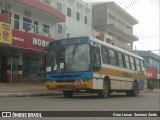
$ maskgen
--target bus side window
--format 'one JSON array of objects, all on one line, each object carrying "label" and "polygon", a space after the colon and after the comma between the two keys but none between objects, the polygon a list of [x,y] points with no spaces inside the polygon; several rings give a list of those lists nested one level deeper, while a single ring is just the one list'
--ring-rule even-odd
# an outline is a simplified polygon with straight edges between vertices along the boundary
[{"label": "bus side window", "polygon": [[123,54],[119,52],[118,51],[118,56],[119,66],[123,68],[124,67]]},{"label": "bus side window", "polygon": [[132,70],[136,70],[135,67],[135,63],[134,58],[130,56],[130,60],[131,68]]},{"label": "bus side window", "polygon": [[110,64],[114,66],[117,66],[116,53],[116,51],[112,49],[109,49],[109,52]]},{"label": "bus side window", "polygon": [[144,62],[142,61],[140,61],[141,69],[144,73],[145,70],[144,65]]},{"label": "bus side window", "polygon": [[92,58],[93,70],[96,71],[100,70],[101,66],[100,52],[99,46],[92,46],[91,49],[92,54]]},{"label": "bus side window", "polygon": [[127,70],[128,69],[130,69],[130,63],[128,55],[125,55],[125,61]]},{"label": "bus side window", "polygon": [[101,50],[102,58],[102,62],[105,64],[109,64],[109,57],[108,48],[104,46],[101,45]]},{"label": "bus side window", "polygon": [[140,62],[137,58],[136,61],[135,59],[137,71],[141,71]]}]

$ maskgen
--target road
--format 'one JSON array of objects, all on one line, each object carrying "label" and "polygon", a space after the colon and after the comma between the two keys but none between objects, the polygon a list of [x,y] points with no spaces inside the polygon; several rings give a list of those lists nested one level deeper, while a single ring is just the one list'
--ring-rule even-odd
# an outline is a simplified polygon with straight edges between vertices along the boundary
[{"label": "road", "polygon": [[[110,98],[106,99],[101,99],[94,95],[79,95],[75,96],[72,98],[65,98],[62,96],[53,96],[33,97],[5,97],[0,98],[0,111],[159,111],[160,109],[160,93],[141,93],[139,96],[135,97],[129,97],[123,94],[117,95],[118,94],[113,94]],[[118,118],[113,118],[115,117],[109,118],[110,117],[105,118],[101,117],[102,118],[89,118],[88,116],[87,120],[91,120],[89,119],[96,120],[110,120],[126,120],[131,120],[135,118],[122,118],[124,117]],[[150,117],[150,118],[143,117],[140,118],[136,118],[136,120],[159,120],[159,118],[154,118]],[[72,118],[67,117],[69,118],[54,118],[53,120],[65,119],[66,120],[74,120],[76,119]],[[83,118],[78,118],[75,120],[81,120]]]}]

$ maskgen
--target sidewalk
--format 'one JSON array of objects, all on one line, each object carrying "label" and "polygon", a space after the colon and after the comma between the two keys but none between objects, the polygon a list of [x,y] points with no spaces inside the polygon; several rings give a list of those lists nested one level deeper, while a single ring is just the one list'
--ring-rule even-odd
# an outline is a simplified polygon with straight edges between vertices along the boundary
[{"label": "sidewalk", "polygon": [[155,93],[159,92],[160,94],[160,89],[154,89],[151,91],[147,89],[141,92],[150,93]]},{"label": "sidewalk", "polygon": [[47,90],[47,89],[45,85],[45,83],[0,83],[0,97],[20,97],[35,96],[50,96],[48,95],[52,96],[51,95],[57,96],[62,94],[63,93],[59,91],[55,91]]}]

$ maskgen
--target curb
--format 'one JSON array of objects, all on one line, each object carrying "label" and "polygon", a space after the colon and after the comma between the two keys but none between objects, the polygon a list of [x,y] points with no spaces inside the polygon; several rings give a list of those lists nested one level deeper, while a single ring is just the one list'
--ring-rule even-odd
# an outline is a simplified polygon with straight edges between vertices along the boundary
[{"label": "curb", "polygon": [[30,97],[43,96],[59,96],[63,94],[61,93],[0,93],[0,97]]}]

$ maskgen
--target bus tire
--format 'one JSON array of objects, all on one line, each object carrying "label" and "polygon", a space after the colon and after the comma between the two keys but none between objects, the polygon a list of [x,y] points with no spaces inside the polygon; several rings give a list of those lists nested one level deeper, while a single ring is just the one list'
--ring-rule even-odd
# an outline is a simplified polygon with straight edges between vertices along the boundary
[{"label": "bus tire", "polygon": [[137,82],[134,82],[134,90],[132,92],[132,96],[136,96],[139,95],[139,87]]},{"label": "bus tire", "polygon": [[67,98],[71,98],[73,95],[73,91],[63,91],[63,95]]},{"label": "bus tire", "polygon": [[98,96],[101,98],[108,98],[110,94],[109,90],[109,86],[108,82],[104,81],[103,84],[103,89],[99,91],[98,92]]},{"label": "bus tire", "polygon": [[138,84],[135,80],[134,85],[134,90],[130,90],[126,91],[126,95],[129,96],[135,96],[139,95],[139,89]]}]

